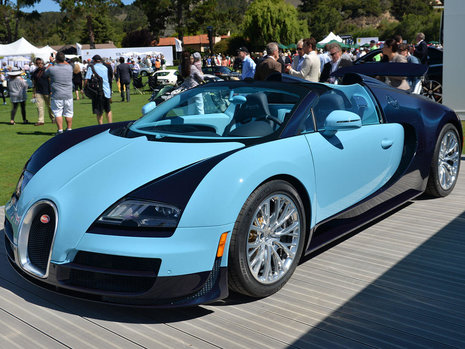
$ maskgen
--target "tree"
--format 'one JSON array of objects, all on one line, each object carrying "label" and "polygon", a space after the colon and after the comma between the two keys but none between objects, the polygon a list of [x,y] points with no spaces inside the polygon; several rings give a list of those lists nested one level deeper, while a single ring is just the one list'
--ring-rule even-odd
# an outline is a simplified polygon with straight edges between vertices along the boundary
[{"label": "tree", "polygon": [[156,38],[159,38],[160,36],[165,30],[170,19],[174,14],[173,1],[169,0],[161,0],[157,1],[149,0],[135,0],[134,5],[141,9],[144,13],[149,14],[148,16],[149,28]]},{"label": "tree", "polygon": [[305,21],[299,20],[296,8],[282,0],[255,0],[250,5],[244,16],[243,27],[244,36],[250,40],[253,48],[261,48],[268,42],[276,41],[285,44],[296,43],[299,39],[310,36]]},{"label": "tree", "polygon": [[105,16],[108,12],[108,8],[115,6],[123,6],[121,0],[54,0],[59,4],[61,9],[69,19],[76,21],[83,18],[85,19],[87,33],[91,49],[95,49],[95,25],[94,20],[99,17]]},{"label": "tree", "polygon": [[323,39],[332,31],[337,32],[337,29],[342,22],[343,18],[340,12],[337,8],[322,3],[318,5],[314,11],[310,13],[310,20],[309,27],[313,37],[318,41]]},{"label": "tree", "polygon": [[152,41],[153,43],[154,38],[150,31],[147,29],[141,29],[143,30],[139,30],[128,33],[127,34],[122,41],[122,47],[141,47],[152,46]]},{"label": "tree", "polygon": [[[17,0],[16,3],[9,0],[0,0],[0,17],[5,27],[0,29],[0,40],[9,43],[17,40],[18,36],[19,22],[22,17],[27,16],[21,10],[21,9],[32,6],[41,0]],[[33,16],[38,15],[35,10],[32,15]]]},{"label": "tree", "polygon": [[413,14],[421,16],[427,15],[431,13],[432,9],[430,0],[411,0],[407,1],[403,0],[392,0],[391,11],[392,15],[395,15],[396,19],[400,20],[406,15]]},{"label": "tree", "polygon": [[190,11],[189,16],[186,20],[186,25],[187,33],[192,35],[205,33],[206,27],[208,26],[212,26],[215,35],[222,35],[227,34],[232,25],[229,9],[221,10],[217,0],[207,0],[200,3]]}]

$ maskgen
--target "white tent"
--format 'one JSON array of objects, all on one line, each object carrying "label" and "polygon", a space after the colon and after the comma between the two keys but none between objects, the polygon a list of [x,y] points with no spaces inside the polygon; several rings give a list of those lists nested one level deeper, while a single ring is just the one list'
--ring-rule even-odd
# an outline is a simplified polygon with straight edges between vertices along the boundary
[{"label": "white tent", "polygon": [[0,56],[7,57],[12,57],[8,60],[13,60],[13,56],[22,56],[29,57],[33,55],[41,58],[45,61],[49,60],[51,53],[56,53],[56,50],[47,45],[46,47],[38,48],[31,44],[24,38],[20,38],[20,39],[10,44],[0,45]]},{"label": "white tent", "polygon": [[325,37],[322,41],[318,42],[318,44],[323,45],[332,41],[335,40],[339,42],[341,42],[343,41],[342,38],[337,35],[336,35],[332,32],[330,32],[327,37]]},{"label": "white tent", "polygon": [[20,38],[20,39],[12,43],[3,45],[0,45],[0,56],[27,56],[33,54],[37,49],[38,48],[29,43],[26,39],[22,38]]},{"label": "white tent", "polygon": [[49,59],[52,53],[55,54],[57,51],[47,45],[47,46],[41,48],[37,48],[35,52],[33,54],[37,57],[39,57],[46,62],[50,60]]}]

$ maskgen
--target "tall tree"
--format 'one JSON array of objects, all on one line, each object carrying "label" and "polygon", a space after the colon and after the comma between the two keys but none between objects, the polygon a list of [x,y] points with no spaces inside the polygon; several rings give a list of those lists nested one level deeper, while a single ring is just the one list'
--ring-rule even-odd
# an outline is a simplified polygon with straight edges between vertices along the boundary
[{"label": "tall tree", "polygon": [[160,37],[169,24],[175,27],[178,37],[182,38],[184,34],[188,32],[186,21],[186,15],[196,7],[194,6],[202,0],[162,0],[158,1],[148,0],[137,0],[133,3],[147,13],[151,14],[148,17],[150,29],[156,38]]},{"label": "tall tree", "polygon": [[8,0],[0,0],[0,17],[3,23],[4,27],[0,29],[0,41],[9,43],[18,39],[18,28],[20,19],[26,15],[20,10],[32,6],[41,0],[18,0],[15,2]]},{"label": "tall tree", "polygon": [[75,20],[79,18],[84,18],[86,22],[86,28],[88,35],[91,50],[95,48],[95,32],[94,19],[100,16],[104,16],[110,7],[123,5],[121,0],[54,0],[59,4],[62,11],[71,18]]},{"label": "tall tree", "polygon": [[411,0],[407,1],[403,0],[391,0],[392,2],[391,8],[391,12],[398,20],[402,19],[404,15],[414,14],[417,15],[428,15],[432,10],[432,6],[430,5],[431,1],[429,0]]},{"label": "tall tree", "polygon": [[255,0],[250,5],[244,16],[243,27],[244,36],[249,39],[253,47],[258,48],[262,48],[267,42],[276,41],[286,45],[297,42],[300,39],[309,36],[308,28],[305,21],[299,20],[296,8],[282,0]]}]

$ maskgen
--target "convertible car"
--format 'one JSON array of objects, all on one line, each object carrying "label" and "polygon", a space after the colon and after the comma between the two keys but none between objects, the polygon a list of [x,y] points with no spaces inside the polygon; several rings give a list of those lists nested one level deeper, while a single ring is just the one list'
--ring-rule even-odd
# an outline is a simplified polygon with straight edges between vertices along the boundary
[{"label": "convertible car", "polygon": [[55,291],[93,300],[142,306],[168,307],[196,305],[227,297],[229,290],[253,297],[265,297],[278,291],[291,277],[301,258],[425,192],[438,197],[449,195],[456,184],[463,141],[461,122],[453,111],[428,99],[392,88],[381,82],[359,74],[347,74],[339,86],[307,82],[282,75],[272,81],[229,81],[207,84],[185,91],[158,105],[152,102],[143,107],[143,117],[133,121],[77,129],[55,137],[42,145],[26,163],[14,193],[5,207],[5,239],[7,255],[12,266],[28,280]]}]

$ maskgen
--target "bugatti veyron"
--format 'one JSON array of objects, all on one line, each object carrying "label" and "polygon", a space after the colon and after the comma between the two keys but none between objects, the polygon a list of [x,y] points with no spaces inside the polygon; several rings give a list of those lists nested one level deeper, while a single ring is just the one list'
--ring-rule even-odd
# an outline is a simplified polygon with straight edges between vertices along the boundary
[{"label": "bugatti veyron", "polygon": [[5,241],[8,258],[14,268],[28,280],[61,293],[107,302],[166,307],[194,305],[225,298],[230,290],[254,297],[264,297],[275,293],[289,280],[301,258],[425,192],[435,196],[446,196],[453,190],[459,170],[463,138],[461,123],[453,111],[424,97],[403,92],[364,75],[348,74],[340,85],[311,83],[284,76],[278,81],[231,81],[206,84],[182,93],[157,106],[152,102],[143,108],[143,117],[133,121],[78,129],[50,139],[34,153],[25,166],[14,193],[5,208]]}]

